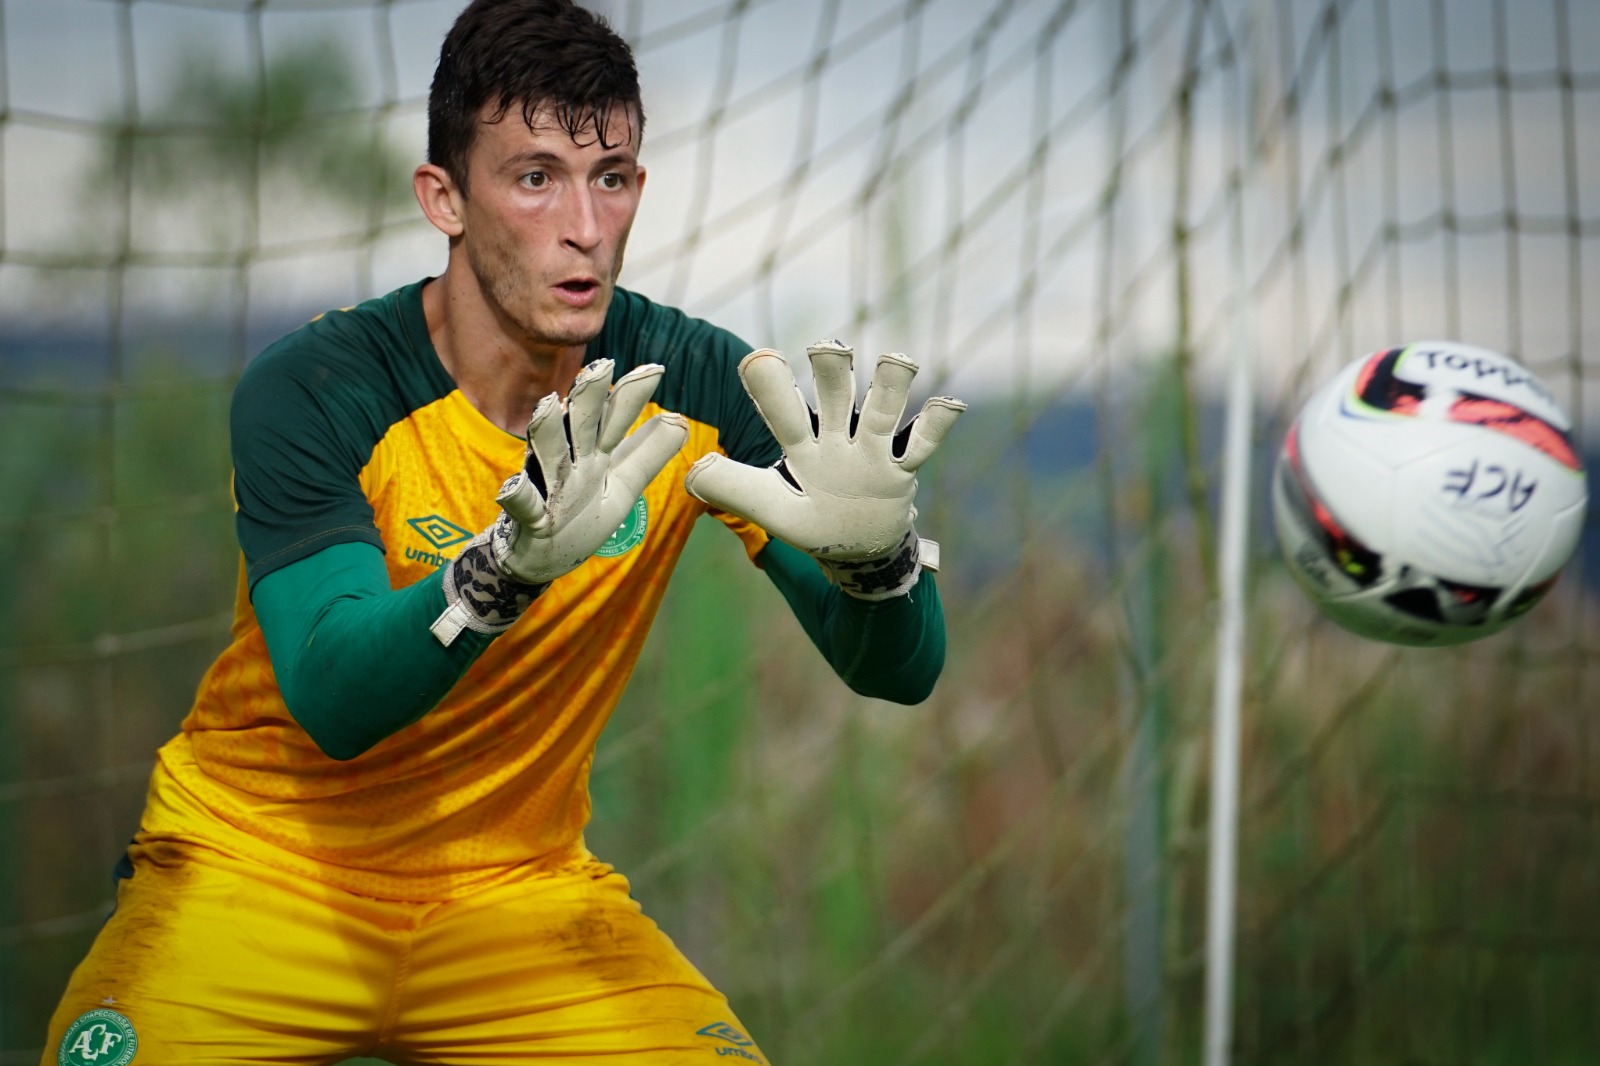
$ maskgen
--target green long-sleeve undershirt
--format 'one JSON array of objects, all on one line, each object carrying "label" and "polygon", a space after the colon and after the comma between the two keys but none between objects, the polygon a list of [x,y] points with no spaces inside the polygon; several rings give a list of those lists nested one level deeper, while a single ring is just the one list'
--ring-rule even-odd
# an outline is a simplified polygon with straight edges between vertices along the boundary
[{"label": "green long-sleeve undershirt", "polygon": [[[252,589],[252,601],[287,708],[323,752],[335,759],[352,759],[432,710],[494,638],[466,630],[447,648],[435,639],[428,628],[446,606],[439,572],[405,588],[391,590],[381,550],[362,541],[334,545],[261,578]],[[942,670],[945,646],[942,610],[932,574],[925,571],[911,594],[879,602],[859,601],[838,591],[806,554],[774,540],[756,558],[834,671],[857,693],[902,703],[925,700]]]}]

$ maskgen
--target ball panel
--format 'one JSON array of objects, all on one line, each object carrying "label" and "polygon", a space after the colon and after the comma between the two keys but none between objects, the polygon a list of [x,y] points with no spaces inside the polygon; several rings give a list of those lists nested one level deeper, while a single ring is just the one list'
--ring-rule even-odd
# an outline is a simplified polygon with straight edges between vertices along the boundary
[{"label": "ball panel", "polygon": [[1349,535],[1381,553],[1381,546],[1392,541],[1394,452],[1405,447],[1409,438],[1402,433],[1410,420],[1378,412],[1368,415],[1360,412],[1346,413],[1341,398],[1349,393],[1344,377],[1335,387],[1312,398],[1296,421],[1298,461],[1321,501],[1337,516],[1341,526]]},{"label": "ball panel", "polygon": [[1527,446],[1549,456],[1568,470],[1582,471],[1582,463],[1569,433],[1530,412],[1504,401],[1462,392],[1451,406],[1449,416],[1452,421],[1474,425],[1509,436]]},{"label": "ball panel", "polygon": [[1375,354],[1360,362],[1352,384],[1353,397],[1356,402],[1373,410],[1408,416],[1416,414],[1426,394],[1425,388],[1420,384],[1404,380],[1395,374],[1395,369],[1407,349],[1393,348]]},{"label": "ball panel", "polygon": [[1418,427],[1447,444],[1422,459],[1405,463],[1396,473],[1408,520],[1401,525],[1392,548],[1407,560],[1464,585],[1503,586],[1521,578],[1535,562],[1545,543],[1554,493],[1541,490],[1555,466],[1548,459],[1517,444],[1465,426]]},{"label": "ball panel", "polygon": [[1298,426],[1290,429],[1277,465],[1275,481],[1275,514],[1280,536],[1296,542],[1294,560],[1307,578],[1326,593],[1335,594],[1370,587],[1383,578],[1382,558],[1347,529],[1305,469],[1298,443]]},{"label": "ball panel", "polygon": [[1570,423],[1550,392],[1531,372],[1510,357],[1485,349],[1453,342],[1425,341],[1409,345],[1394,365],[1393,372],[1397,378],[1423,389],[1425,403],[1430,397],[1470,394],[1509,404],[1565,431],[1570,431]]},{"label": "ball panel", "polygon": [[[1542,578],[1564,562],[1576,545],[1576,530],[1570,542],[1551,543],[1552,532],[1567,527],[1558,517],[1583,490],[1582,481],[1559,460],[1516,439],[1472,425],[1452,423],[1436,425],[1419,424],[1416,430],[1437,440],[1440,446],[1424,457],[1401,464],[1396,472],[1398,495],[1408,515],[1391,547],[1402,558],[1462,584],[1508,586]],[[1553,547],[1561,552],[1553,566],[1548,558]]]},{"label": "ball panel", "polygon": [[1326,617],[1348,631],[1368,639],[1414,647],[1445,646],[1476,640],[1501,628],[1504,623],[1490,620],[1471,626],[1450,624],[1434,588],[1427,585],[1402,586],[1398,581],[1375,590],[1347,598],[1318,601],[1318,607]]},{"label": "ball panel", "polygon": [[1355,599],[1318,604],[1326,615],[1346,629],[1366,638],[1409,646],[1450,646],[1477,640],[1499,631],[1511,621],[1496,606],[1506,601],[1504,589],[1479,588],[1442,580],[1409,566],[1386,586]]}]

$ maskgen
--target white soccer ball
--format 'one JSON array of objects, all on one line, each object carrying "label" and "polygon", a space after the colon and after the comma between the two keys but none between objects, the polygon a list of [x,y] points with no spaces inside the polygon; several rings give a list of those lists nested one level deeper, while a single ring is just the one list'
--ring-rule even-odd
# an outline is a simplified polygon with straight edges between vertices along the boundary
[{"label": "white soccer ball", "polygon": [[1351,364],[1309,398],[1285,437],[1272,482],[1273,513],[1279,544],[1295,578],[1327,616],[1358,635],[1398,644],[1439,646],[1464,643],[1495,633],[1528,611],[1551,587],[1578,543],[1587,503],[1584,465],[1573,444],[1570,423],[1546,387],[1524,367],[1505,355],[1455,342],[1427,341],[1374,353]]}]

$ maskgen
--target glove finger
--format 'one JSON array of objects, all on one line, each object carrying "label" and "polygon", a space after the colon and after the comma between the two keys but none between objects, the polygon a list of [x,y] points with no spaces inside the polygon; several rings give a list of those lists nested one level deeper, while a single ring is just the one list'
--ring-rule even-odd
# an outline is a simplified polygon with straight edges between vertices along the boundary
[{"label": "glove finger", "polygon": [[967,405],[961,401],[948,397],[933,397],[925,402],[919,414],[907,428],[904,451],[899,463],[905,471],[916,471],[938,447]]},{"label": "glove finger", "polygon": [[909,388],[917,370],[916,364],[904,355],[896,353],[881,355],[863,403],[856,438],[858,442],[887,442],[895,433],[909,398]]},{"label": "glove finger", "polygon": [[496,499],[503,511],[525,529],[532,530],[538,529],[547,515],[545,499],[526,473],[518,473],[504,483]]},{"label": "glove finger", "polygon": [[688,437],[688,421],[677,412],[662,412],[652,417],[620,443],[613,454],[608,476],[608,496],[612,486],[619,486],[618,491],[626,496],[629,506],[637,499],[671,459],[681,450]]},{"label": "glove finger", "polygon": [[813,343],[807,350],[813,372],[814,385],[817,398],[818,433],[841,433],[847,435],[851,432],[851,417],[854,411],[855,381],[853,370],[853,349],[837,340],[824,340]]},{"label": "glove finger", "polygon": [[616,382],[607,401],[599,435],[598,447],[601,452],[611,453],[621,444],[646,404],[651,399],[665,371],[661,364],[644,364],[629,372]]},{"label": "glove finger", "polygon": [[813,439],[810,411],[796,383],[786,360],[775,350],[761,349],[748,354],[739,365],[739,374],[746,390],[779,444],[786,451],[793,446]]},{"label": "glove finger", "polygon": [[528,424],[527,437],[531,460],[539,465],[547,495],[564,481],[571,462],[566,421],[562,415],[560,401],[554,392],[539,401]]},{"label": "glove finger", "polygon": [[600,359],[590,363],[578,373],[568,394],[566,405],[568,431],[571,441],[571,452],[576,457],[586,456],[594,452],[614,368],[613,362],[608,359]]},{"label": "glove finger", "polygon": [[696,461],[685,476],[685,490],[709,506],[755,523],[771,535],[798,545],[797,538],[803,539],[805,496],[790,486],[774,468],[757,468],[739,462],[714,452]]}]

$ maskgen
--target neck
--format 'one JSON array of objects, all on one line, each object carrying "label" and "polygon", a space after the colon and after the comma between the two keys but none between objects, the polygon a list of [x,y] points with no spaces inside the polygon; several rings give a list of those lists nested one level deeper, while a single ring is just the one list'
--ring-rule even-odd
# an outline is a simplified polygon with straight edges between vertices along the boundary
[{"label": "neck", "polygon": [[470,271],[447,268],[444,274],[427,283],[422,290],[423,308],[431,340],[445,369],[465,397],[485,418],[509,433],[521,437],[537,402],[552,391],[564,397],[584,362],[586,345],[558,346],[533,342],[484,298]]}]

